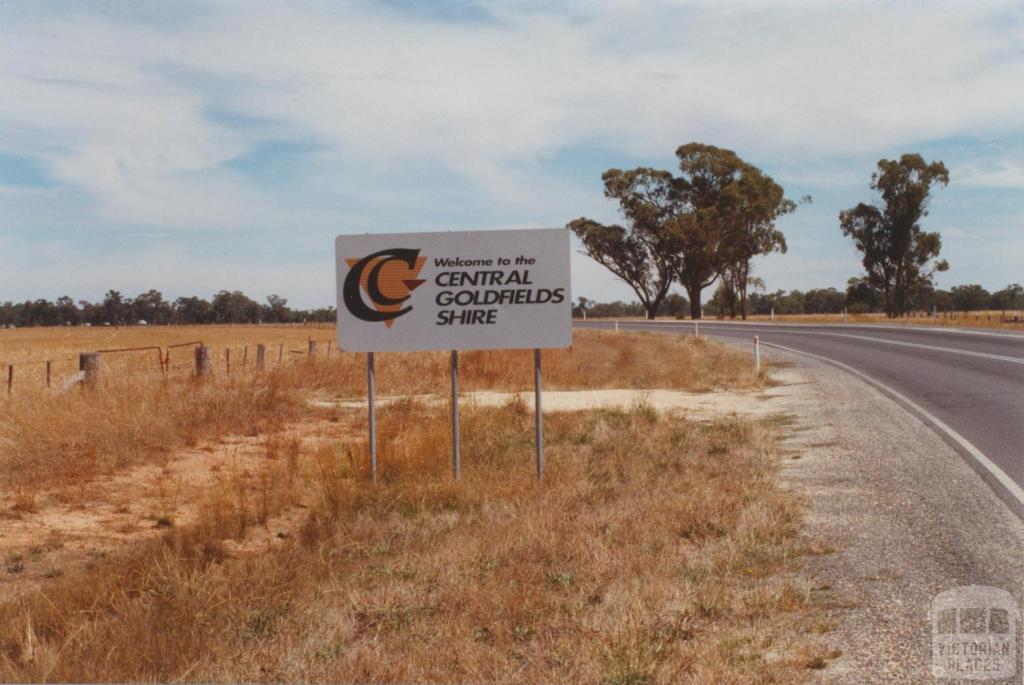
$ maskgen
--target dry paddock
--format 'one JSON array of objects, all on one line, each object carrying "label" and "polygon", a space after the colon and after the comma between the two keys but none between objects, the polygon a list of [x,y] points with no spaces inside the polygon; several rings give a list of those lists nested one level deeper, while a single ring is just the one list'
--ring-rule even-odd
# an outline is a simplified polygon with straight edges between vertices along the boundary
[{"label": "dry paddock", "polygon": [[[836,656],[819,639],[829,628],[800,574],[801,560],[828,548],[801,535],[802,502],[777,486],[779,420],[732,417],[693,420],[637,399],[625,407],[556,412],[545,418],[548,468],[542,484],[532,475],[532,415],[521,402],[467,407],[463,417],[464,478],[454,483],[449,472],[449,418],[446,405],[405,399],[381,408],[381,481],[369,483],[363,409],[343,404],[365,392],[364,366],[343,356],[254,373],[216,376],[206,383],[111,383],[96,392],[8,399],[0,429],[3,529],[30,531],[6,548],[0,624],[0,678],[7,680],[135,681],[608,682],[798,682]],[[744,355],[708,341],[642,334],[578,331],[572,351],[545,353],[545,379],[551,388],[636,388],[758,393],[771,383]],[[448,388],[445,354],[381,355],[380,384],[384,394],[427,394]],[[475,391],[526,390],[532,381],[529,353],[483,352],[463,355],[463,387]]]}]

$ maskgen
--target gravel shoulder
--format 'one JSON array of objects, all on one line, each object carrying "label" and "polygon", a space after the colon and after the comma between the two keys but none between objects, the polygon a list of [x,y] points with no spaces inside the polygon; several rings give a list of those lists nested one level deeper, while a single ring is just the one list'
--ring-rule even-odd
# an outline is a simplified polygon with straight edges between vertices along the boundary
[{"label": "gravel shoulder", "polygon": [[800,388],[778,399],[795,419],[784,445],[792,451],[783,468],[782,483],[808,497],[807,535],[827,541],[836,551],[809,561],[806,570],[837,628],[827,638],[842,655],[819,673],[816,683],[907,683],[952,682],[932,678],[930,604],[935,595],[953,587],[969,585],[995,586],[1011,592],[1020,606],[1024,576],[1024,525],[951,447],[926,425],[873,387],[827,364],[771,349],[767,358],[794,365],[780,372],[783,385]]}]

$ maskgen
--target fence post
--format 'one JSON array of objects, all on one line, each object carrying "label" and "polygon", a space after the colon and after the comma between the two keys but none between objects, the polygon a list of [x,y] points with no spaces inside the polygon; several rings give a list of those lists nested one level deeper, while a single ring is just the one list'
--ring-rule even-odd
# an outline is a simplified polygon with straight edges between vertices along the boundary
[{"label": "fence post", "polygon": [[265,366],[265,345],[261,343],[257,345],[256,350],[256,362],[255,360],[257,370],[263,370]]},{"label": "fence post", "polygon": [[212,371],[212,362],[210,352],[210,348],[206,346],[197,346],[195,349],[195,374],[197,378],[203,378],[209,375]]},{"label": "fence post", "polygon": [[243,350],[243,357],[242,368],[245,369],[247,368],[248,352],[248,346],[246,345]]},{"label": "fence post", "polygon": [[52,371],[52,361],[48,360],[46,362],[46,385],[47,389],[51,389]]},{"label": "fence post", "polygon": [[7,381],[7,391],[9,395],[12,393],[14,372],[14,366],[9,364],[8,366]]},{"label": "fence post", "polygon": [[83,380],[83,387],[91,389],[95,389],[99,381],[101,366],[101,357],[99,353],[92,352],[90,353],[81,353],[79,357],[79,370],[84,373]]},{"label": "fence post", "polygon": [[308,342],[308,354],[310,361],[316,356],[317,350],[317,342],[311,339]]},{"label": "fence post", "polygon": [[279,347],[278,364],[281,365],[283,361],[283,351],[284,345],[280,343]]},{"label": "fence post", "polygon": [[226,349],[225,352],[226,374],[230,374],[231,369],[230,356],[230,349]]}]

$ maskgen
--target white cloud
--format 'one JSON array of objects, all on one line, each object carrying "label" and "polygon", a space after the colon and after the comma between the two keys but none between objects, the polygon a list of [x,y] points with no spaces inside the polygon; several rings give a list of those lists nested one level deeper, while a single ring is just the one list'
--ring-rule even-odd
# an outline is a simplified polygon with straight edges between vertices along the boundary
[{"label": "white cloud", "polygon": [[984,164],[978,163],[960,166],[950,171],[951,181],[970,187],[1024,189],[1024,163],[1006,160],[1002,160]]},{"label": "white cloud", "polygon": [[[75,199],[76,220],[138,231],[286,226],[295,231],[330,225],[362,231],[384,216],[412,228],[406,216],[435,227],[453,206],[488,205],[493,211],[480,223],[557,224],[580,214],[610,213],[598,192],[547,172],[540,162],[564,147],[598,143],[630,157],[668,159],[677,145],[694,139],[726,145],[747,157],[775,161],[765,169],[787,184],[865,188],[870,171],[841,171],[832,162],[851,155],[893,154],[893,147],[947,137],[1019,136],[1024,25],[1014,3],[851,4],[798,2],[576,3],[569,11],[527,2],[487,5],[497,21],[464,24],[418,19],[360,4],[324,11],[291,5],[225,5],[163,25],[71,10],[42,17],[6,16],[0,35],[0,150],[38,159]],[[260,185],[224,164],[249,152],[269,136],[315,143],[324,151],[303,167],[299,186]],[[966,186],[1024,188],[1024,166],[1008,163],[998,167],[968,166],[954,170],[955,181]],[[465,186],[432,195],[405,185],[432,173],[466,179]],[[19,196],[16,207],[0,208],[0,226],[22,223],[42,202],[39,196]],[[579,282],[629,297],[600,270],[578,259]],[[228,126],[209,116],[214,109],[268,122],[265,126]],[[850,268],[849,259],[836,264],[801,263],[809,278]],[[163,276],[178,283],[183,264],[168,258]]]},{"label": "white cloud", "polygon": [[[1024,61],[998,58],[1021,40],[1021,29],[990,20],[1000,6],[779,3],[767,9],[754,3],[661,5],[650,11],[600,2],[578,10],[575,16],[493,7],[501,22],[465,25],[417,21],[356,6],[326,14],[286,7],[229,8],[167,28],[94,17],[60,16],[29,26],[17,23],[3,31],[0,124],[27,136],[14,146],[47,161],[59,179],[89,192],[108,219],[177,225],[240,224],[269,209],[233,175],[217,171],[221,163],[244,152],[254,141],[207,120],[203,111],[212,104],[277,122],[342,152],[351,163],[376,168],[410,159],[428,159],[469,177],[509,202],[522,200],[521,182],[508,163],[537,157],[582,140],[609,140],[631,155],[664,155],[686,139],[719,140],[756,155],[785,150],[799,158],[881,149],[905,140],[1019,128],[1019,84],[1024,81]],[[1017,183],[1015,170],[1004,177]]]}]

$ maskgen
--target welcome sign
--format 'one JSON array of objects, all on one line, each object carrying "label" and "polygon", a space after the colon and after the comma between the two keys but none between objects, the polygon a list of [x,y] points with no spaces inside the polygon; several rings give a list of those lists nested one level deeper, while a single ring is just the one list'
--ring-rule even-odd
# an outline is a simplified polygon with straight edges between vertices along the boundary
[{"label": "welcome sign", "polygon": [[336,237],[338,346],[343,350],[358,352],[476,349],[557,348],[571,345],[570,243],[568,229],[373,234]]}]

